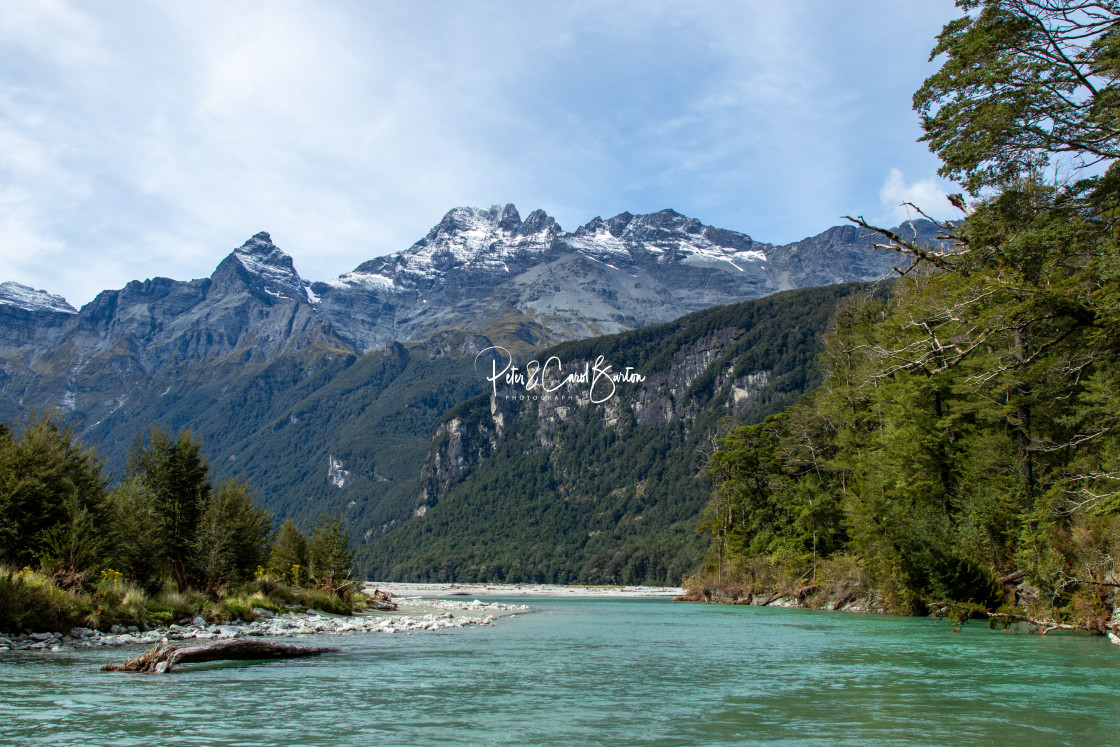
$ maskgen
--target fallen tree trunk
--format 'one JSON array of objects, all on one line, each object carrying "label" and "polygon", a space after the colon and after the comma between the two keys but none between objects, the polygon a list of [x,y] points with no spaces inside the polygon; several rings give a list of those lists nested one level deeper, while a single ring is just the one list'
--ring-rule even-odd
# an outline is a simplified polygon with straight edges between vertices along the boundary
[{"label": "fallen tree trunk", "polygon": [[367,605],[379,611],[398,611],[398,605],[392,601],[392,594],[376,589],[368,600]]},{"label": "fallen tree trunk", "polygon": [[159,644],[141,655],[122,664],[106,664],[100,671],[121,671],[159,673],[170,672],[175,664],[224,660],[258,660],[308,657],[336,651],[337,648],[300,646],[257,639],[246,638],[196,643]]}]

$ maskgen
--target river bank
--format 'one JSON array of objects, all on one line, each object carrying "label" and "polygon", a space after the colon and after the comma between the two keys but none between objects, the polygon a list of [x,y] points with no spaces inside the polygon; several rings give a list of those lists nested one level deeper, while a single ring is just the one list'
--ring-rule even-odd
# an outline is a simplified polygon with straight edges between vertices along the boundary
[{"label": "river bank", "polygon": [[704,585],[689,589],[676,597],[674,601],[699,603],[811,609],[876,614],[888,614],[887,606],[881,594],[856,587],[818,584],[808,584],[800,587],[782,588],[766,587],[759,589],[749,586],[715,585]]},{"label": "river bank", "polygon": [[[475,597],[604,598],[673,598],[685,593],[680,587],[598,586],[531,584],[379,583],[366,582],[363,590],[371,599],[376,589],[389,594],[398,609],[394,611],[373,611],[347,616],[318,611],[274,613],[262,608],[253,608],[254,621],[235,620],[212,623],[198,617],[175,624],[144,629],[134,625],[114,625],[106,632],[78,626],[67,633],[47,631],[17,634],[0,634],[0,651],[59,651],[65,648],[117,647],[135,645],[154,645],[163,641],[232,639],[248,636],[280,637],[371,632],[382,633],[409,632],[490,625],[498,618],[531,611],[528,606],[481,600]],[[470,597],[471,601],[450,600],[446,597]]]},{"label": "river bank", "polygon": [[199,616],[188,622],[142,630],[136,626],[113,626],[106,632],[80,627],[74,628],[65,635],[59,632],[42,632],[14,635],[0,635],[0,651],[60,651],[67,647],[77,649],[139,645],[150,646],[164,641],[236,639],[249,636],[284,637],[362,633],[407,633],[489,625],[499,618],[529,611],[529,606],[493,602],[402,599],[397,611],[362,613],[349,616],[336,615],[318,611],[277,613],[258,608],[253,611],[259,619],[249,622],[238,620],[210,625]]},{"label": "river bank", "polygon": [[[811,583],[783,588],[722,585],[698,585],[675,597],[674,601],[706,604],[790,608],[851,612],[865,614],[892,614],[881,592],[862,588],[857,585],[828,583],[822,584]],[[966,619],[973,618],[991,623],[994,628],[1023,624],[1041,635],[1057,630],[1073,631],[1106,636],[1111,643],[1120,645],[1120,606],[1112,606],[1093,624],[1073,624],[1052,618],[1033,616],[1023,601],[1025,597],[1021,588],[1013,595],[1020,603],[1018,609],[1008,611],[968,610],[955,609],[950,605],[932,609],[929,617],[954,619],[958,626]]]}]

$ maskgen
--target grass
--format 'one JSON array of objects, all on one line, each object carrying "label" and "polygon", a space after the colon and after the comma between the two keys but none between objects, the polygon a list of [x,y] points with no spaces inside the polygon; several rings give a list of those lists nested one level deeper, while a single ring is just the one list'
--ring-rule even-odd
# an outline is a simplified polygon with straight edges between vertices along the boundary
[{"label": "grass", "polygon": [[50,578],[27,568],[17,570],[0,566],[0,630],[10,631],[23,630],[66,632],[77,625],[92,608],[89,598],[83,595],[72,595],[53,584]]},{"label": "grass", "polygon": [[313,609],[344,615],[364,607],[362,595],[349,588],[337,594],[316,588],[297,587],[273,578],[258,579],[224,590],[215,599],[196,590],[179,591],[170,579],[166,579],[158,592],[150,596],[140,587],[128,581],[118,571],[102,570],[98,578],[79,590],[68,592],[59,587],[49,576],[29,568],[15,569],[0,565],[0,632],[67,632],[78,626],[104,630],[114,625],[163,626],[200,616],[212,623],[236,620],[249,621],[259,619],[253,608],[268,610],[275,613]]}]

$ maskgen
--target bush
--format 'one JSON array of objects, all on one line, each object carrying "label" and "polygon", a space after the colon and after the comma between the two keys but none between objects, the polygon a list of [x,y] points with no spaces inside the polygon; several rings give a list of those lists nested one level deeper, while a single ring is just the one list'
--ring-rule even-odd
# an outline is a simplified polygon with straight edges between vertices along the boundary
[{"label": "bush", "polygon": [[192,618],[197,615],[207,606],[209,599],[203,594],[193,590],[189,590],[181,592],[171,586],[168,580],[163,589],[149,605],[149,614],[152,619],[167,620],[167,624],[176,622],[184,618]]},{"label": "bush", "polygon": [[234,597],[228,597],[210,605],[205,616],[209,619],[224,621],[239,619],[243,621],[252,621],[258,619],[253,610],[253,601],[251,597],[241,596]]},{"label": "bush", "polygon": [[26,567],[19,571],[0,567],[0,631],[38,631],[67,632],[81,622],[93,609],[85,595],[71,595],[56,586],[45,576]]},{"label": "bush", "polygon": [[349,598],[341,597],[331,592],[316,588],[300,589],[299,594],[299,603],[309,609],[314,609],[330,613],[344,615],[352,613],[353,606]]}]

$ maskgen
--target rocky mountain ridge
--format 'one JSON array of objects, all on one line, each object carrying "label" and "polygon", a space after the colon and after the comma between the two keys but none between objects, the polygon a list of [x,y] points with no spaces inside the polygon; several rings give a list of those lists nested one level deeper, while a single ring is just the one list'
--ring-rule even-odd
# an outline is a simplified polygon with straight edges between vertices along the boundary
[{"label": "rocky mountain ridge", "polygon": [[0,305],[10,306],[29,312],[44,311],[72,314],[77,312],[62,296],[51,294],[46,291],[34,289],[28,286],[12,281],[0,282]]},{"label": "rocky mountain ridge", "polygon": [[[341,336],[360,349],[374,349],[389,341],[423,339],[440,329],[455,328],[488,335],[520,339],[529,348],[566,340],[613,333],[670,320],[696,310],[768,295],[782,290],[842,282],[875,280],[891,273],[901,257],[872,247],[873,239],[851,226],[840,226],[801,241],[781,246],[756,242],[746,234],[715,228],[668,209],[646,215],[623,213],[607,220],[597,217],[571,233],[563,231],[553,218],[537,209],[523,221],[513,204],[488,208],[455,208],[410,249],[366,262],[335,280],[309,286],[321,309]],[[927,221],[918,221],[912,230],[920,241],[935,241],[937,229]]]},{"label": "rocky mountain ridge", "polygon": [[[127,349],[145,370],[190,358],[205,361],[240,349],[250,356],[304,347],[315,337],[357,353],[383,348],[389,341],[419,342],[442,330],[458,329],[502,340],[522,352],[556,342],[627,330],[673,319],[693,311],[799,287],[878,279],[892,272],[900,257],[871,247],[872,239],[851,226],[839,227],[782,247],[756,242],[746,234],[711,227],[668,209],[644,216],[623,213],[608,220],[596,218],[569,234],[540,209],[522,220],[513,204],[488,208],[455,208],[408,250],[373,259],[329,282],[309,282],[298,275],[291,257],[275,245],[267,232],[258,233],[228,255],[209,278],[187,281],[153,278],[103,292],[77,312],[64,299],[11,282],[0,284],[0,313],[7,312],[9,327],[0,338],[0,353],[30,363],[64,346],[79,367],[109,349]],[[922,220],[912,227],[920,240],[933,241],[937,231]]]}]

